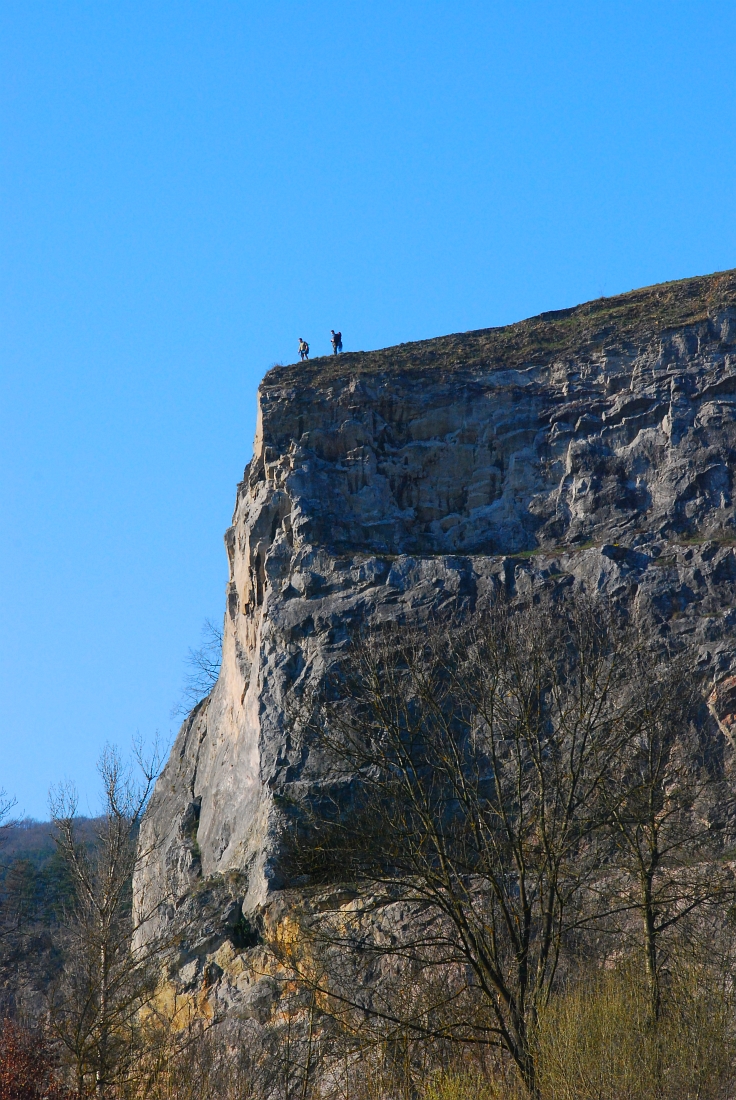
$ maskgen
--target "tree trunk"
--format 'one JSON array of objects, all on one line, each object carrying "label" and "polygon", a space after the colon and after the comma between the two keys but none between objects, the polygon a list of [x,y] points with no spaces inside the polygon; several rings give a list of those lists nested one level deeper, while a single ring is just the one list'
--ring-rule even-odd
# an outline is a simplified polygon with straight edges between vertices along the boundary
[{"label": "tree trunk", "polygon": [[660,1015],[661,1007],[661,1000],[658,965],[656,917],[654,910],[652,894],[652,876],[648,874],[643,876],[642,883],[642,912],[645,946],[645,964],[650,1000],[650,1006],[653,1020],[657,1021]]},{"label": "tree trunk", "polygon": [[98,1064],[96,1076],[96,1094],[97,1100],[105,1100],[107,1083],[108,1057],[108,1023],[107,1019],[108,1005],[108,963],[107,946],[104,937],[100,951],[100,964],[101,968],[100,983],[100,1029],[98,1055]]}]

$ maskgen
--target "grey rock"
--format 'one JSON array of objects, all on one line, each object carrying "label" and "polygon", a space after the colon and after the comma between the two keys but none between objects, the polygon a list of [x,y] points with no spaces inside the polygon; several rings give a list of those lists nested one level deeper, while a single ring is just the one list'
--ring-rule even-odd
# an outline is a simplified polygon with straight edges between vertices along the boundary
[{"label": "grey rock", "polygon": [[[264,1018],[271,989],[240,970],[234,978],[217,953],[234,940],[233,899],[252,918],[289,884],[280,861],[281,798],[297,805],[321,781],[323,761],[294,741],[289,701],[307,682],[320,678],[354,626],[429,619],[445,606],[470,613],[500,591],[521,595],[557,583],[626,601],[654,635],[670,635],[689,647],[695,666],[713,681],[712,711],[730,732],[736,656],[736,522],[733,475],[736,447],[736,273],[730,273],[642,290],[512,326],[271,370],[261,385],[254,455],[237,490],[233,522],[225,537],[229,565],[222,666],[216,688],[185,720],[146,813],[140,844],[148,855],[134,885],[139,911],[155,910],[158,928],[187,917],[197,927],[196,944],[178,972],[182,986],[204,974],[228,1010]],[[194,900],[215,882],[221,920],[198,914]]]}]

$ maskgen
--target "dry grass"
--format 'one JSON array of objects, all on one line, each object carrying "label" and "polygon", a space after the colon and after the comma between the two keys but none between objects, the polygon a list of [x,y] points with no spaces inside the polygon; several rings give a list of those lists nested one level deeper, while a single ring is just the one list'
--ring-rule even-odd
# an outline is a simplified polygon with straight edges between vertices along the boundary
[{"label": "dry grass", "polygon": [[719,975],[706,966],[684,966],[671,977],[660,1021],[651,1020],[647,989],[640,972],[632,966],[586,979],[551,1004],[540,1022],[538,1046],[541,1094],[561,1100],[685,1100],[690,1097],[708,1100],[733,1096],[736,1083],[732,992]]},{"label": "dry grass", "polygon": [[[585,977],[553,1000],[540,1019],[536,1043],[540,1100],[729,1100],[736,1095],[736,1043],[733,990],[723,974],[702,965],[685,965],[670,979],[662,1018],[655,1024],[650,1015],[648,993],[639,968],[634,963],[614,971],[605,971]],[[422,1100],[518,1100],[528,1094],[514,1080],[487,1080],[481,1074],[444,1072],[428,1085]]]},{"label": "dry grass", "polygon": [[319,385],[355,376],[431,371],[434,377],[447,370],[453,375],[491,368],[517,368],[533,363],[541,365],[560,357],[582,356],[608,348],[630,349],[643,346],[656,335],[673,329],[702,323],[722,309],[733,305],[736,294],[736,271],[727,271],[634,290],[614,297],[602,298],[570,308],[546,313],[506,326],[450,335],[369,352],[350,352],[286,366],[275,365],[264,380],[264,387],[298,384]]}]

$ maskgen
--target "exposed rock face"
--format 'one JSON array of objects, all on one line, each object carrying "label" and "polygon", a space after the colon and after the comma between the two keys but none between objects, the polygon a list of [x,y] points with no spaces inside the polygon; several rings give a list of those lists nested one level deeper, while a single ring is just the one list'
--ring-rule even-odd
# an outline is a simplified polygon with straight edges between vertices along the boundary
[{"label": "exposed rock face", "polygon": [[[252,460],[239,487],[232,526],[225,537],[230,566],[222,670],[214,691],[185,721],[145,817],[142,845],[152,853],[135,886],[141,907],[168,898],[167,920],[199,884],[227,876],[247,915],[286,884],[279,863],[279,795],[298,801],[320,778],[320,762],[294,746],[285,712],[288,695],[299,678],[319,676],[352,623],[427,616],[446,601],[471,610],[498,589],[520,592],[542,583],[572,584],[628,600],[653,632],[675,632],[687,642],[694,662],[713,679],[712,709],[726,733],[734,726],[736,551],[733,469],[736,452],[736,271],[638,291],[516,325],[271,370],[259,390],[259,423]],[[200,930],[208,951],[232,950],[241,913],[237,903]],[[242,1000],[247,994],[224,974],[221,997]]]}]

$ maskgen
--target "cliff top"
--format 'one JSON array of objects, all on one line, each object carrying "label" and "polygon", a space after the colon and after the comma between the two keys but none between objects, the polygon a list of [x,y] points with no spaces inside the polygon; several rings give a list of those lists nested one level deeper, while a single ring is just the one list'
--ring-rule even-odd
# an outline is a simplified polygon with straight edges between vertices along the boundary
[{"label": "cliff top", "polygon": [[465,371],[494,368],[521,368],[532,364],[541,365],[559,358],[630,349],[653,335],[706,320],[723,309],[736,306],[736,269],[655,285],[608,298],[604,297],[571,308],[548,312],[510,325],[459,333],[368,352],[345,352],[338,356],[324,356],[307,362],[275,367],[264,377],[264,387],[307,381],[317,383],[332,381],[346,376],[459,368]]}]

